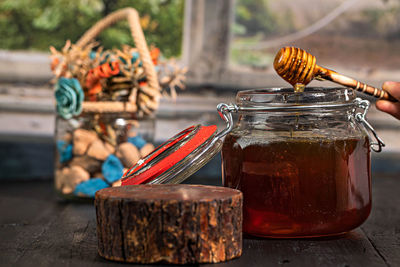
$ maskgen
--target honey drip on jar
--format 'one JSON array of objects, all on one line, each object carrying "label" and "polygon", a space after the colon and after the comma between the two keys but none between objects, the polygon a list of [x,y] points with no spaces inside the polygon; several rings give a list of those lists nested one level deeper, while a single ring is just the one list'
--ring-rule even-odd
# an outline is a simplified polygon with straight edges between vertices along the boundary
[{"label": "honey drip on jar", "polygon": [[[297,83],[293,85],[294,90],[296,99],[297,104],[298,103],[300,98],[300,94],[304,92],[305,86],[306,85],[299,83]],[[296,128],[294,129],[298,129],[299,123],[299,113],[297,113],[296,116],[295,123],[294,127]],[[291,128],[290,131],[290,137],[293,137],[293,128]]]},{"label": "honey drip on jar", "polygon": [[305,86],[305,85],[300,83],[296,83],[293,87],[294,87],[294,92],[296,93],[300,93],[304,92]]},{"label": "honey drip on jar", "polygon": [[269,142],[253,140],[231,134],[226,137],[222,150],[224,186],[242,190],[244,197],[244,207],[243,232],[253,235],[267,237],[307,237],[326,236],[338,234],[348,231],[358,226],[368,217],[371,208],[370,189],[370,177],[369,142],[368,138],[329,139],[323,138],[300,137],[279,141],[273,141]]}]

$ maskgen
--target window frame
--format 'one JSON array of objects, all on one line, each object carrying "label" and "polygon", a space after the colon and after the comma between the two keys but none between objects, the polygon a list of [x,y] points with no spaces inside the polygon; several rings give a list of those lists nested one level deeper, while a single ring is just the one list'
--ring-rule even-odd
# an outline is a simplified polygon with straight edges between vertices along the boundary
[{"label": "window frame", "polygon": [[193,87],[207,87],[230,90],[234,89],[249,88],[268,86],[285,86],[285,83],[273,72],[256,72],[237,70],[229,65],[230,49],[230,45],[232,38],[231,26],[234,22],[235,6],[235,0],[185,0],[183,40],[182,49],[182,62],[189,67],[189,71],[187,75],[187,83]]}]

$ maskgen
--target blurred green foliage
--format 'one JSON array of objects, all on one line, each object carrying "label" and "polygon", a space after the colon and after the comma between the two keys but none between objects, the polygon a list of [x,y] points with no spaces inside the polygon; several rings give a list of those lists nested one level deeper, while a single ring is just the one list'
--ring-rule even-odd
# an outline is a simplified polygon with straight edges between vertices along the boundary
[{"label": "blurred green foliage", "polygon": [[[241,45],[245,44],[250,45],[256,44],[264,38],[265,36],[273,34],[282,28],[279,24],[279,17],[271,11],[268,6],[268,0],[236,0],[235,7],[235,21],[232,30],[235,37],[235,44]],[[230,56],[233,64],[238,65],[245,65],[261,69],[265,67],[270,61],[272,56],[260,51],[244,51],[240,49],[236,49],[234,45],[232,48],[231,46]]]},{"label": "blurred green foliage", "polygon": [[[292,0],[236,0],[235,13],[235,23],[233,27],[233,31],[236,37],[243,38],[252,38],[259,35],[269,38],[280,36],[304,29],[317,21],[324,16],[328,15],[333,10],[324,10],[322,5],[315,12],[319,13],[319,17],[309,21],[307,25],[299,27],[295,20],[308,14],[302,12],[309,9],[309,7],[301,6],[294,8],[294,5],[287,5]],[[383,4],[379,7],[375,6],[371,7],[366,6],[352,11],[345,12],[327,26],[322,29],[321,32],[328,30],[340,30],[342,34],[346,33],[350,35],[365,36],[393,39],[400,37],[400,1],[381,0]],[[338,6],[342,1],[335,0]],[[301,21],[308,21],[304,17]],[[316,4],[315,0],[310,2]]]},{"label": "blurred green foliage", "polygon": [[276,27],[276,18],[274,14],[268,9],[268,0],[237,0],[235,10],[235,25],[233,29],[235,34],[245,36],[250,36],[259,33],[267,34],[273,32]]},{"label": "blurred green foliage", "polygon": [[[147,42],[160,48],[166,57],[178,56],[181,51],[184,0],[148,0],[144,1],[124,0],[82,0],[78,1],[64,0],[0,0],[0,49],[8,49],[12,50],[25,49],[48,51],[48,47],[52,45],[59,49],[63,46],[68,39],[74,43],[98,20],[115,10],[126,7],[132,7],[138,10],[141,18],[141,22]],[[98,41],[107,49],[125,44],[134,45],[126,21],[118,23],[105,31],[99,36]]]}]

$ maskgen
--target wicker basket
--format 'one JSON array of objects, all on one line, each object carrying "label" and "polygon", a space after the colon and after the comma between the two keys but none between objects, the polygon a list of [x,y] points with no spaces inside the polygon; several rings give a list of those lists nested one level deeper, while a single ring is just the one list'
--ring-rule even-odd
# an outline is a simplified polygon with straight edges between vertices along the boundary
[{"label": "wicker basket", "polygon": [[[80,38],[76,44],[79,47],[83,47],[91,41],[104,30],[110,26],[123,19],[127,19],[130,28],[131,34],[141,59],[143,66],[143,68],[147,78],[149,89],[145,93],[145,98],[149,109],[154,111],[158,106],[161,94],[157,74],[154,65],[150,56],[149,50],[140,24],[138,12],[133,8],[125,8],[114,12],[99,21],[93,26]],[[99,101],[95,102],[89,101],[84,101],[82,104],[82,112],[107,113],[130,112],[137,112],[138,108],[135,101],[130,100],[129,102],[111,101]]]}]

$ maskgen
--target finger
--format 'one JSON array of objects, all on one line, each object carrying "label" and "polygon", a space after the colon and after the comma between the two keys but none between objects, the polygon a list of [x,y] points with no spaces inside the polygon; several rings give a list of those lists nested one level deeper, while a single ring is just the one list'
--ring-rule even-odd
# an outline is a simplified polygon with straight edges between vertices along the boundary
[{"label": "finger", "polygon": [[395,103],[390,101],[384,100],[380,100],[376,102],[376,108],[391,115],[397,118],[398,119],[400,119],[400,103],[398,102]]},{"label": "finger", "polygon": [[400,82],[387,81],[383,83],[382,88],[382,89],[386,91],[395,98],[400,101]]}]

